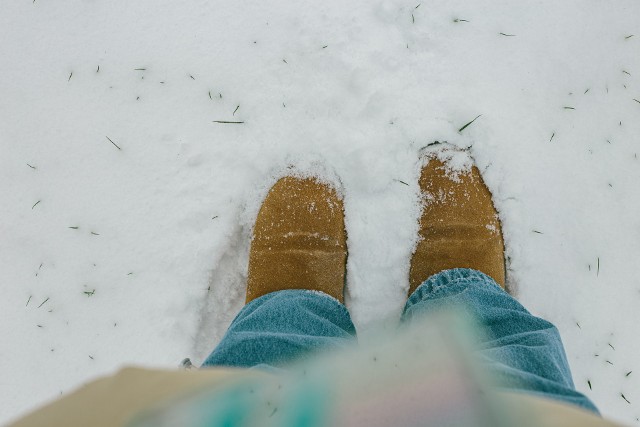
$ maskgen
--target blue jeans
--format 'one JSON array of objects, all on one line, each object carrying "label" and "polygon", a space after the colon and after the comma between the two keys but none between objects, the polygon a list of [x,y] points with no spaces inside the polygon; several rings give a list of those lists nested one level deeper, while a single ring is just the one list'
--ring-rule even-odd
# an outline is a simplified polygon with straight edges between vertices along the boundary
[{"label": "blue jeans", "polygon": [[[529,393],[569,403],[597,413],[597,409],[591,401],[575,389],[567,360],[558,330],[550,323],[531,314],[488,276],[478,271],[467,269],[454,269],[441,272],[429,278],[416,289],[407,301],[402,316],[403,323],[416,316],[447,307],[461,307],[471,314],[487,331],[486,338],[480,344],[479,355],[501,388]],[[238,315],[219,344],[204,362],[203,366],[221,366],[252,367],[258,365],[281,366],[292,360],[319,350],[353,345],[356,332],[346,307],[333,298],[319,292],[300,290],[285,290],[267,294],[247,304]]]}]

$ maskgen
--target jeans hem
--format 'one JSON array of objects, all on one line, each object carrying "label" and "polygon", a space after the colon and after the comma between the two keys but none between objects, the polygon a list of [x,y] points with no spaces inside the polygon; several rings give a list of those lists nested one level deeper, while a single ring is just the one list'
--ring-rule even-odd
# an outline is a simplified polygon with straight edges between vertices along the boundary
[{"label": "jeans hem", "polygon": [[474,280],[479,280],[483,282],[483,286],[488,285],[492,285],[504,291],[491,277],[478,270],[463,268],[456,268],[454,269],[444,270],[431,276],[421,284],[415,290],[408,299],[404,310],[405,312],[412,306],[421,301],[437,294],[445,289],[461,282],[466,282]]},{"label": "jeans hem", "polygon": [[[320,290],[298,289],[284,289],[270,292],[255,299],[245,305],[236,317],[236,319],[246,310],[250,310],[253,306],[262,304],[266,299],[270,299],[278,295],[304,294],[309,295],[313,295],[313,298],[317,298],[329,300],[335,303],[344,314],[351,319],[349,312],[345,305],[336,298]],[[235,322],[235,318],[233,323]]]}]

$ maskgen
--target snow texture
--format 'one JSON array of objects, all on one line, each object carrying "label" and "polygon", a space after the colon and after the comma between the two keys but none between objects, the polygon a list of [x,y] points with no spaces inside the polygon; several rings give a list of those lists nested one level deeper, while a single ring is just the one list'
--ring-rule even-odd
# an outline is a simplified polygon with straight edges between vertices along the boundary
[{"label": "snow texture", "polygon": [[310,173],[319,172],[343,189],[348,231],[348,307],[363,338],[377,325],[393,327],[407,296],[409,261],[416,237],[420,203],[418,183],[421,149],[436,140],[469,149],[494,196],[505,231],[510,285],[525,307],[556,324],[563,337],[577,387],[594,400],[606,416],[634,425],[640,416],[640,342],[636,328],[640,319],[640,283],[635,272],[640,254],[640,145],[640,2],[556,1],[369,0],[308,2],[68,0],[6,1],[0,16],[0,278],[1,344],[0,422],[6,422],[86,381],[130,363],[173,368],[186,356],[200,363],[221,337],[244,300],[249,235],[258,207],[268,188],[289,166]]}]

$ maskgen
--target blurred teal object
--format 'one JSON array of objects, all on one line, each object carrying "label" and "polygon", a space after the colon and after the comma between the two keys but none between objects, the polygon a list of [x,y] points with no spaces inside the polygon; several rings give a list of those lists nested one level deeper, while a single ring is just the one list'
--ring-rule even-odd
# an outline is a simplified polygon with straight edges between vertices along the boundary
[{"label": "blurred teal object", "polygon": [[286,369],[267,372],[256,370],[241,371],[240,378],[195,394],[184,396],[172,402],[148,411],[136,418],[130,427],[161,427],[178,425],[188,427],[243,427],[247,426],[274,427],[317,427],[332,426],[343,427],[422,426],[427,425],[457,427],[467,426],[496,427],[509,424],[509,417],[493,400],[486,386],[489,382],[473,364],[471,344],[481,333],[465,313],[453,310],[428,316],[390,334],[383,334],[363,345],[320,355],[303,363],[295,364]]}]

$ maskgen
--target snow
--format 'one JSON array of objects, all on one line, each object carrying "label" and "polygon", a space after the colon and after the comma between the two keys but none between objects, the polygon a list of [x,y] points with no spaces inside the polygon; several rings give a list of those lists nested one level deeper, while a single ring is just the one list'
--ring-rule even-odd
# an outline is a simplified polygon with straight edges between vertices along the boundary
[{"label": "snow", "polygon": [[[460,182],[460,174],[464,174],[469,172],[473,165],[473,160],[469,153],[469,147],[459,147],[448,143],[434,142],[420,150],[419,155],[421,157],[423,167],[432,159],[436,159],[444,164],[445,174],[449,179],[455,182]],[[427,193],[422,196],[429,196]]]},{"label": "snow", "polygon": [[594,400],[606,416],[634,425],[640,416],[640,344],[636,329],[640,316],[640,284],[634,271],[640,255],[639,177],[640,93],[640,4],[631,0],[612,3],[594,1],[390,1],[208,2],[71,0],[56,3],[38,0],[6,3],[0,16],[0,217],[1,359],[0,422],[6,422],[88,380],[130,363],[174,368],[186,356],[199,363],[215,345],[243,303],[249,235],[261,198],[283,170],[324,171],[332,183],[336,176],[344,193],[348,232],[348,307],[363,336],[381,319],[386,326],[396,321],[407,296],[409,261],[418,228],[420,149],[437,140],[468,147],[492,192],[502,220],[509,259],[509,284],[525,307],[559,326],[578,388]]}]

